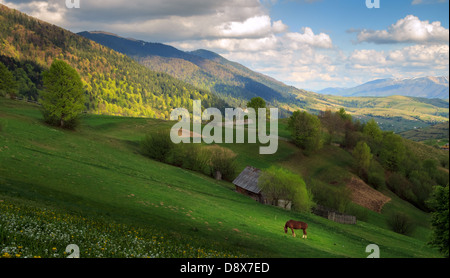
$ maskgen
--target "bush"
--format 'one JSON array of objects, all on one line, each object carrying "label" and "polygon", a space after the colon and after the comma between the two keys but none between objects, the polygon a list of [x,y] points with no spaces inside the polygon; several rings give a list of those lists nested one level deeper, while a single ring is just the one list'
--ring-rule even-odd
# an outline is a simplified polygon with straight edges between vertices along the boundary
[{"label": "bush", "polygon": [[171,140],[169,131],[157,131],[147,135],[141,144],[141,148],[143,155],[161,162],[167,162],[171,151],[175,148],[175,144]]},{"label": "bush", "polygon": [[344,185],[331,185],[319,180],[312,179],[308,183],[310,186],[312,194],[314,197],[314,201],[319,204],[338,211],[342,213],[346,211],[348,206],[351,202],[351,193],[349,189]]},{"label": "bush", "polygon": [[169,130],[153,132],[147,135],[141,143],[141,151],[143,155],[155,160],[193,171],[197,171],[209,176],[215,177],[216,172],[219,171],[223,179],[229,181],[233,181],[236,175],[236,155],[230,150],[216,145],[210,146],[206,146],[199,144],[195,144],[191,143],[187,144],[182,143],[176,144],[171,141]]},{"label": "bush", "polygon": [[210,161],[211,159],[211,155],[209,151],[203,146],[198,144],[180,144],[179,149],[174,151],[174,156],[178,155],[180,160],[182,161],[181,166],[183,168],[195,171],[200,172],[206,175],[211,175],[211,165]]},{"label": "bush", "polygon": [[385,187],[385,175],[383,167],[375,160],[372,160],[372,162],[369,169],[367,183],[373,187],[373,188],[378,189]]},{"label": "bush", "polygon": [[433,230],[433,234],[430,243],[433,246],[437,247],[442,254],[447,258],[449,257],[449,185],[445,186],[438,186],[434,187],[433,191],[430,198],[427,202],[427,204],[432,210],[431,218],[431,222]]},{"label": "bush", "polygon": [[415,225],[414,224],[408,215],[405,214],[400,212],[397,212],[393,214],[387,219],[387,223],[391,230],[397,233],[405,235],[410,235],[413,231],[415,229]]},{"label": "bush", "polygon": [[440,160],[440,165],[445,168],[448,169],[449,169],[449,157],[448,155],[443,157]]},{"label": "bush", "polygon": [[385,181],[384,174],[376,173],[369,172],[368,177],[368,184],[372,186],[373,188],[378,189],[379,189],[385,186]]},{"label": "bush", "polygon": [[279,168],[272,165],[269,169],[262,171],[258,183],[268,199],[274,202],[278,202],[278,200],[282,200],[291,201],[295,210],[305,212],[309,212],[314,204],[312,200],[312,194],[308,190],[304,181],[301,177],[283,168]]},{"label": "bush", "polygon": [[212,146],[207,149],[209,151],[211,159],[210,162],[211,175],[213,178],[218,170],[221,174],[223,179],[229,181],[233,181],[236,175],[236,171],[237,167],[236,162],[236,155],[230,150],[223,148],[219,146]]},{"label": "bush", "polygon": [[387,184],[390,189],[398,196],[403,199],[413,203],[417,205],[417,199],[415,195],[413,194],[412,189],[412,185],[409,180],[406,179],[402,174],[398,173],[393,173],[388,177],[387,182]]}]

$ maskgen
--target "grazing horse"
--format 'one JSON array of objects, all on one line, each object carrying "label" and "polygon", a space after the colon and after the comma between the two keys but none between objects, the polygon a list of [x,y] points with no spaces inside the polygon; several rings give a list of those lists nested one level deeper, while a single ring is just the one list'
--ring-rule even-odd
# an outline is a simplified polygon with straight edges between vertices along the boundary
[{"label": "grazing horse", "polygon": [[294,229],[301,229],[303,230],[303,234],[302,238],[307,238],[307,234],[306,229],[308,228],[308,224],[304,222],[291,220],[287,221],[284,227],[284,230],[286,234],[289,227],[292,231],[292,236],[295,237],[295,234]]}]

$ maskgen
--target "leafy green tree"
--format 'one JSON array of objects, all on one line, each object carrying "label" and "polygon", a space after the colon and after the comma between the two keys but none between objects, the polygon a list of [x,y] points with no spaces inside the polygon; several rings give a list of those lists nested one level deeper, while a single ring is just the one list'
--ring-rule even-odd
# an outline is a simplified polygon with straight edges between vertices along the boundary
[{"label": "leafy green tree", "polygon": [[350,121],[351,123],[352,119],[352,116],[346,112],[344,108],[339,108],[341,109],[337,112],[337,115],[339,115],[341,119],[345,121]]},{"label": "leafy green tree", "polygon": [[48,71],[44,72],[43,79],[45,91],[41,93],[40,102],[42,105],[44,118],[47,123],[64,128],[74,128],[77,124],[78,118],[85,108],[85,100],[82,81],[77,71],[65,62],[60,60],[55,60]]},{"label": "leafy green tree", "polygon": [[382,141],[382,147],[380,152],[379,159],[382,165],[386,168],[393,171],[399,171],[403,166],[403,162],[406,156],[406,148],[403,142],[402,137],[392,132],[385,132]]},{"label": "leafy green tree", "polygon": [[377,143],[378,143],[383,139],[382,132],[377,123],[374,119],[370,119],[365,125],[363,129],[363,133],[366,135],[372,140]]},{"label": "leafy green tree", "polygon": [[361,141],[359,142],[358,142],[352,153],[355,159],[359,177],[364,177],[367,175],[373,156],[371,152],[370,148],[365,142]]},{"label": "leafy green tree", "polygon": [[289,118],[288,125],[290,130],[295,144],[305,150],[305,154],[309,154],[320,149],[322,147],[321,130],[321,125],[320,121],[317,116],[310,114],[306,112],[297,111]]},{"label": "leafy green tree", "polygon": [[433,232],[432,239],[430,242],[431,245],[436,246],[443,255],[448,258],[449,256],[449,185],[445,186],[436,186],[427,204],[433,210],[431,222],[433,228]]},{"label": "leafy green tree", "polygon": [[312,194],[307,189],[304,180],[299,176],[290,172],[285,169],[273,166],[262,172],[258,180],[258,184],[267,198],[272,200],[274,203],[278,203],[278,200],[284,200],[291,201],[295,210],[302,211],[309,211],[313,205]]},{"label": "leafy green tree", "polygon": [[266,108],[266,103],[263,98],[259,97],[254,97],[247,103],[247,107],[255,109],[256,117],[257,120],[258,118],[258,109],[261,108]]},{"label": "leafy green tree", "polygon": [[14,98],[17,92],[17,84],[15,80],[13,75],[8,69],[1,61],[0,63],[0,96],[4,96],[8,95],[13,98]]}]

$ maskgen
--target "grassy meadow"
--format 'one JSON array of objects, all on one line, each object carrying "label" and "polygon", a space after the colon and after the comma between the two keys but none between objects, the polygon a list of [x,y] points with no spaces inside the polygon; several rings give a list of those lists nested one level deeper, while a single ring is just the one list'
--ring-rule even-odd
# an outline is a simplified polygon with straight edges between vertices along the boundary
[{"label": "grassy meadow", "polygon": [[[241,258],[245,257],[326,258],[344,257],[367,258],[366,245],[378,244],[381,257],[406,258],[431,258],[440,257],[439,253],[426,244],[430,236],[429,216],[391,194],[392,200],[380,214],[366,210],[367,218],[354,225],[339,224],[309,213],[298,213],[260,204],[250,198],[236,193],[232,184],[225,181],[218,181],[204,175],[150,160],[140,154],[140,142],[148,131],[172,127],[172,123],[160,120],[92,115],[85,115],[76,131],[59,130],[44,124],[38,106],[0,98],[0,257],[17,258],[30,257],[53,258],[67,257],[71,251],[65,248],[71,244],[79,245],[80,257],[161,258]],[[221,144],[237,153],[238,171],[249,165],[264,169],[274,164],[286,167],[304,176],[318,177],[333,169],[349,171],[351,167],[351,157],[338,147],[329,146],[323,152],[329,156],[303,157],[295,146],[284,140],[280,140],[278,152],[271,156],[258,155],[258,145],[246,144]],[[414,217],[417,227],[409,237],[389,231],[385,220],[388,214],[399,209]],[[294,238],[283,231],[284,224],[289,218],[308,222],[308,239]],[[284,129],[285,125],[280,123],[280,137],[290,136]]]}]

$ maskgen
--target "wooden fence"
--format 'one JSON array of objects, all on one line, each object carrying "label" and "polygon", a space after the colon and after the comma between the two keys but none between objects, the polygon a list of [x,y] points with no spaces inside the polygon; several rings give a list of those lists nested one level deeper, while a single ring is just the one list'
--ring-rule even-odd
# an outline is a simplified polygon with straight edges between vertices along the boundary
[{"label": "wooden fence", "polygon": [[313,213],[317,215],[328,219],[335,222],[343,224],[356,224],[356,216],[339,213],[338,211],[319,205],[317,205],[312,211]]}]

